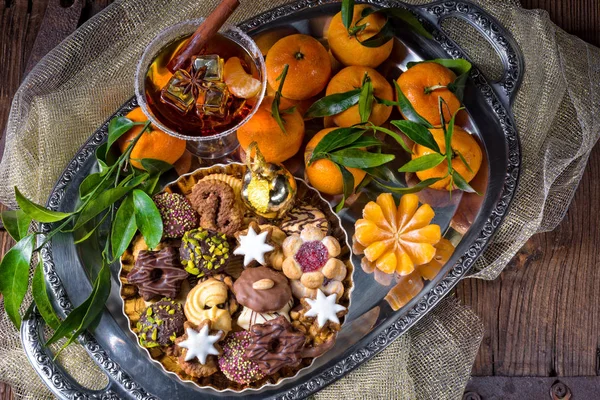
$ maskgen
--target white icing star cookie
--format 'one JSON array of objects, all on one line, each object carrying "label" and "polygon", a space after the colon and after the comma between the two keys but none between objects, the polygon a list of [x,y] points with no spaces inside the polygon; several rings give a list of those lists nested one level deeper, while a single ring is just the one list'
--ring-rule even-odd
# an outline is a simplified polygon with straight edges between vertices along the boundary
[{"label": "white icing star cookie", "polygon": [[257,235],[257,233],[252,226],[250,226],[246,235],[239,235],[238,239],[239,241],[239,246],[234,251],[235,255],[244,255],[244,266],[248,265],[255,259],[260,265],[265,265],[265,254],[274,250],[274,247],[266,243],[267,239],[268,231],[266,230]]},{"label": "white icing star cookie", "polygon": [[179,346],[187,349],[185,361],[189,361],[196,357],[201,364],[206,364],[207,356],[210,355],[219,355],[219,351],[215,348],[214,344],[222,337],[222,332],[220,331],[215,335],[210,335],[208,324],[205,324],[199,332],[191,328],[187,328],[186,332],[188,336],[186,340],[179,343]]},{"label": "white icing star cookie", "polygon": [[328,320],[339,325],[339,320],[337,316],[338,312],[346,310],[346,307],[336,304],[337,293],[327,296],[319,289],[317,289],[316,299],[305,298],[305,300],[311,308],[304,315],[308,317],[317,317],[318,327],[323,327]]}]

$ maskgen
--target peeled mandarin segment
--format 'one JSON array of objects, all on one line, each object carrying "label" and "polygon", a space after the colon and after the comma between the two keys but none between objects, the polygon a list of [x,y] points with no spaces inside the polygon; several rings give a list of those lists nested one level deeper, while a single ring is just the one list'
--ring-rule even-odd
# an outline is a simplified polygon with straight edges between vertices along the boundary
[{"label": "peeled mandarin segment", "polygon": [[450,241],[442,237],[439,242],[434,246],[436,249],[436,253],[434,257],[430,262],[417,267],[418,270],[424,279],[431,280],[438,274],[441,269],[448,261],[453,253],[455,248]]},{"label": "peeled mandarin segment", "polygon": [[412,218],[406,225],[402,225],[401,232],[406,232],[424,227],[428,225],[434,217],[435,213],[429,204],[423,204],[414,214]]},{"label": "peeled mandarin segment", "polygon": [[398,226],[402,228],[409,223],[418,208],[418,196],[414,194],[408,194],[401,197],[400,204],[398,207],[398,211],[397,215],[398,221],[397,220]]},{"label": "peeled mandarin segment", "polygon": [[435,255],[436,250],[433,245],[426,243],[422,243],[402,242],[401,245],[415,265],[419,265],[427,263],[431,261]]},{"label": "peeled mandarin segment", "polygon": [[245,71],[238,57],[231,57],[226,62],[223,70],[224,80],[230,92],[237,97],[247,99],[256,96],[260,90],[261,82]]},{"label": "peeled mandarin segment", "polygon": [[407,253],[403,252],[397,250],[395,254],[397,259],[396,273],[401,276],[409,274],[414,271],[415,267],[413,262],[411,258]]},{"label": "peeled mandarin segment", "polygon": [[386,300],[390,305],[393,310],[397,310],[404,306],[422,290],[424,286],[423,280],[420,277],[416,271],[409,275],[401,277],[397,284],[391,289],[385,297]]},{"label": "peeled mandarin segment", "polygon": [[386,219],[381,208],[377,203],[373,202],[368,202],[365,206],[363,210],[363,218],[373,222],[380,228],[390,230],[390,225]]},{"label": "peeled mandarin segment", "polygon": [[365,257],[371,261],[375,261],[385,253],[388,248],[392,245],[391,239],[386,241],[378,241],[371,244],[364,250]]},{"label": "peeled mandarin segment", "polygon": [[419,229],[416,229],[408,232],[401,235],[401,240],[416,243],[421,243],[436,244],[441,238],[441,231],[439,225],[431,224]]},{"label": "peeled mandarin segment", "polygon": [[384,193],[379,195],[376,201],[378,205],[379,205],[386,220],[394,231],[397,229],[396,220],[396,206],[392,194],[388,193]]},{"label": "peeled mandarin segment", "polygon": [[369,246],[371,243],[391,238],[391,232],[380,229],[374,222],[364,219],[359,219],[355,225],[355,236],[358,242],[364,246]]},{"label": "peeled mandarin segment", "polygon": [[376,267],[383,272],[388,274],[392,274],[395,272],[397,263],[396,256],[392,251],[385,253],[384,252],[383,256],[379,257],[376,262]]}]

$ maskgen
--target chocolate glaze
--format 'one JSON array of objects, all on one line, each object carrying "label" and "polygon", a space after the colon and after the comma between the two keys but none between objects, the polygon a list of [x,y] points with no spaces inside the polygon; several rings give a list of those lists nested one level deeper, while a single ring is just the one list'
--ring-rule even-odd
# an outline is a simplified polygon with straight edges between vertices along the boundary
[{"label": "chocolate glaze", "polygon": [[183,330],[185,318],[183,312],[181,304],[176,303],[168,298],[164,298],[148,307],[142,315],[136,327],[141,345],[145,347],[167,346],[173,344],[177,336],[183,335]]},{"label": "chocolate glaze", "polygon": [[[255,268],[248,268],[244,270],[238,279],[234,282],[233,291],[239,303],[259,313],[273,312],[282,309],[290,300],[292,295],[288,280],[283,274],[267,267],[257,267]],[[257,290],[253,288],[253,284],[262,279],[271,279],[274,283],[273,288],[262,290]]]},{"label": "chocolate glaze", "polygon": [[167,247],[159,251],[154,251],[144,250],[140,251],[136,260],[134,268],[130,271],[127,277],[128,282],[137,286],[139,294],[147,301],[157,297],[176,297],[180,289],[182,281],[187,278],[188,274],[181,266],[179,258],[179,253],[177,249],[173,247]]},{"label": "chocolate glaze", "polygon": [[291,324],[282,315],[275,319],[262,324],[253,325],[250,329],[251,337],[251,342],[245,353],[245,358],[258,364],[260,370],[267,375],[272,375],[284,367],[298,367],[302,360],[302,351],[304,347],[305,337],[301,332],[295,331]]}]

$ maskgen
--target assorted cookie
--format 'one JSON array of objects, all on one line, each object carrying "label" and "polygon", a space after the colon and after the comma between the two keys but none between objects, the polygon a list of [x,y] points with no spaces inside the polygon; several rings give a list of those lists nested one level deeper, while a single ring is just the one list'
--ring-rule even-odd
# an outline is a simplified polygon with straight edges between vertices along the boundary
[{"label": "assorted cookie", "polygon": [[[142,304],[137,318],[132,318],[141,345],[152,350],[151,355],[167,368],[184,378],[220,388],[234,388],[259,387],[268,382],[274,383],[283,377],[291,375],[334,346],[348,303],[348,295],[344,295],[351,285],[348,268],[342,260],[340,241],[335,237],[345,238],[340,226],[334,233],[331,228],[335,216],[328,219],[319,196],[310,203],[300,203],[312,192],[306,187],[294,199],[298,204],[275,219],[268,219],[244,205],[241,176],[218,172],[180,184],[180,194],[168,190],[153,197],[160,212],[164,228],[163,240],[156,249],[149,249],[137,239],[130,250],[131,268],[124,267],[123,282]],[[349,252],[346,247],[344,258],[348,260]]]}]

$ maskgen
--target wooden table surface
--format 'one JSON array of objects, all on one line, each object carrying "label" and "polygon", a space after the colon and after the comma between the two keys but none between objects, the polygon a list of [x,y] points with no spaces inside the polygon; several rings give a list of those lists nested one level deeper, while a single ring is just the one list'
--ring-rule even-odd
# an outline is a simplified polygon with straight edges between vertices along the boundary
[{"label": "wooden table surface", "polygon": [[[600,199],[600,150],[597,146],[593,151],[582,181],[566,217],[555,231],[534,236],[495,281],[465,280],[457,287],[457,296],[480,316],[485,325],[486,333],[473,368],[473,378],[467,388],[469,399],[508,398],[510,393],[519,393],[510,398],[548,398],[551,385],[559,379],[577,393],[596,393],[595,398],[600,398],[600,335],[600,293],[597,288],[600,281],[599,257],[597,246],[600,241],[600,213],[596,212]],[[5,0],[0,5],[0,133],[4,131],[12,98],[28,67],[28,60],[32,57],[31,64],[42,55],[34,44],[47,10],[65,14],[78,13],[80,24],[104,8],[111,0]],[[600,45],[600,0],[521,0],[524,8],[540,8],[548,11],[552,20],[564,29],[595,45]],[[13,244],[5,232],[0,231],[0,256]],[[0,383],[0,400],[11,399],[12,395],[9,387]],[[49,28],[59,39],[61,30],[70,30],[59,19],[57,25]],[[73,7],[60,9],[58,5],[67,6],[74,3]],[[525,396],[524,393],[535,393],[535,397]],[[580,395],[573,398],[592,398]]]}]

